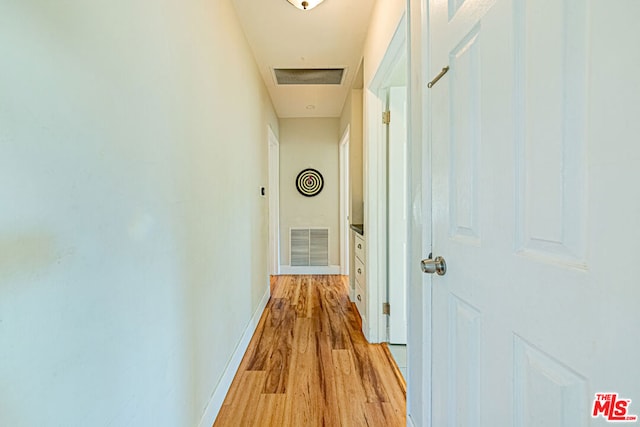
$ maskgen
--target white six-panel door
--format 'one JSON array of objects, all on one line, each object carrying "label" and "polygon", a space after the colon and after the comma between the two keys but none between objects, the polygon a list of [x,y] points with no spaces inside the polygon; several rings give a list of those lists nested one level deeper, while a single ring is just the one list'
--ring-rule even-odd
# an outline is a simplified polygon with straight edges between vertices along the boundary
[{"label": "white six-panel door", "polygon": [[432,426],[570,426],[607,425],[602,417],[591,417],[595,392],[618,392],[621,398],[631,399],[629,414],[640,414],[640,250],[640,51],[640,2],[633,0],[435,0],[429,1],[430,75],[435,75],[447,64],[451,70],[430,90],[431,130],[432,166],[433,252],[446,258],[448,274],[432,279]]}]

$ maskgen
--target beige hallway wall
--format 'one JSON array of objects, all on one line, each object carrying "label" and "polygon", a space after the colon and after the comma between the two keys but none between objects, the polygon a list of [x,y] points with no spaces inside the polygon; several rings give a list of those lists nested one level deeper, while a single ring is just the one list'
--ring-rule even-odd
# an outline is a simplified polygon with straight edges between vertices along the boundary
[{"label": "beige hallway wall", "polygon": [[16,427],[42,425],[87,426],[192,426],[197,425],[245,328],[268,287],[267,266],[267,199],[260,196],[259,187],[267,185],[267,124],[278,130],[278,123],[230,1],[162,1],[153,3],[137,0],[100,2],[23,0],[0,2],[0,309],[0,425]]}]

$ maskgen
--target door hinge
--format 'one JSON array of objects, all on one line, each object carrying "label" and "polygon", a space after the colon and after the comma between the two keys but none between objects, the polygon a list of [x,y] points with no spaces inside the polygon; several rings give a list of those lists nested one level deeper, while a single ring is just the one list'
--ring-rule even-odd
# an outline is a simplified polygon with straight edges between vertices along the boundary
[{"label": "door hinge", "polygon": [[386,111],[382,113],[382,120],[383,124],[387,125],[390,124],[390,111]]},{"label": "door hinge", "polygon": [[386,315],[390,315],[390,303],[386,302],[382,304],[382,313]]}]

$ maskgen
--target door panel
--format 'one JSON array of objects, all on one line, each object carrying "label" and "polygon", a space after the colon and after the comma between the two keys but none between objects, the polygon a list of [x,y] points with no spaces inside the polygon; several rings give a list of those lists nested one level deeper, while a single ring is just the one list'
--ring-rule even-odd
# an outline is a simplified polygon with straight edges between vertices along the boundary
[{"label": "door panel", "polygon": [[587,184],[585,167],[586,105],[587,74],[586,57],[587,30],[586,1],[570,0],[545,2],[517,0],[514,7],[516,67],[515,72],[516,178],[518,187],[517,210],[517,246],[522,255],[546,258],[550,261],[586,268],[586,198]]},{"label": "door panel", "polygon": [[541,351],[517,336],[514,339],[515,364],[514,375],[515,417],[515,427],[524,427],[533,425],[567,427],[586,425],[589,415],[590,408],[585,406],[587,393],[587,380],[559,361]]},{"label": "door panel", "polygon": [[480,356],[481,334],[481,313],[475,308],[450,293],[449,300],[449,316],[448,323],[450,328],[448,340],[449,346],[448,352],[449,356],[448,367],[449,375],[448,382],[449,388],[447,417],[452,425],[457,425],[473,427],[478,425],[480,417],[480,375],[481,369]]},{"label": "door panel", "polygon": [[456,239],[473,244],[479,244],[480,234],[478,218],[478,159],[480,140],[480,66],[479,58],[480,40],[480,27],[476,25],[452,51],[448,58],[451,71],[449,82],[449,90],[451,98],[449,130],[450,140],[449,213],[450,235]]},{"label": "door panel", "polygon": [[640,3],[631,1],[527,0],[463,1],[431,0],[429,4],[431,51],[430,76],[449,64],[450,70],[430,91],[431,127],[432,171],[433,256],[441,255],[447,260],[448,274],[432,279],[432,426],[564,426],[607,425],[603,417],[591,418],[595,392],[615,392],[632,401],[629,414],[640,414],[639,363],[640,341],[627,335],[640,329],[638,263],[633,260],[640,233],[640,145],[635,142],[640,131],[640,87],[636,74],[640,67],[639,28],[628,15],[640,14]]}]

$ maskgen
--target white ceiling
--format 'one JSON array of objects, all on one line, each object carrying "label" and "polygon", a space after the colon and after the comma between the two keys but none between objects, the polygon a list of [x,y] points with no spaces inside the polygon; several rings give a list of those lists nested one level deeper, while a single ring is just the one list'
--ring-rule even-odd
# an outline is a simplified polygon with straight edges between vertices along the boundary
[{"label": "white ceiling", "polygon": [[[375,0],[326,0],[314,9],[307,11],[299,10],[284,0],[232,0],[272,100],[278,116],[282,118],[301,117],[335,117],[340,116],[344,102],[353,82],[361,60],[364,42]],[[346,67],[346,74],[341,85],[276,85],[273,68],[333,68]]]}]

